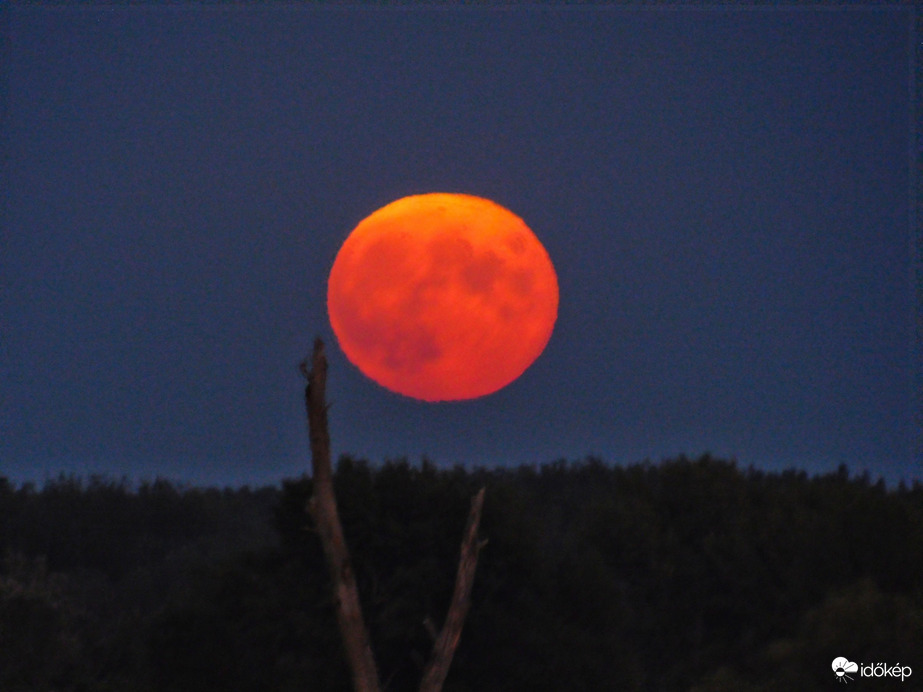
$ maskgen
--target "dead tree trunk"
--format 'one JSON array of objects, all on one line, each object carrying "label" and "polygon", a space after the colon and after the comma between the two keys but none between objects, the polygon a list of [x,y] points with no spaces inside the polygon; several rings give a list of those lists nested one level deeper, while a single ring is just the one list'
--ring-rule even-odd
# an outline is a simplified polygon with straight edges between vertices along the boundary
[{"label": "dead tree trunk", "polygon": [[313,470],[313,494],[307,505],[319,533],[333,586],[337,620],[352,673],[355,692],[379,692],[380,688],[376,665],[363,618],[354,574],[339,517],[334,493],[325,391],[327,365],[322,340],[315,340],[310,371],[304,362],[301,368],[308,380],[305,392]]},{"label": "dead tree trunk", "polygon": [[[376,665],[363,618],[356,583],[335,500],[325,393],[327,365],[322,341],[318,337],[314,344],[310,369],[305,361],[300,366],[307,381],[305,397],[309,428],[313,476],[313,493],[307,508],[313,518],[320,536],[334,591],[337,620],[350,666],[356,692],[380,692],[380,685]],[[470,605],[470,597],[479,551],[487,543],[478,539],[478,530],[486,488],[481,488],[472,500],[461,548],[453,596],[445,622],[435,641],[431,657],[424,670],[419,692],[440,692],[452,661]]]}]

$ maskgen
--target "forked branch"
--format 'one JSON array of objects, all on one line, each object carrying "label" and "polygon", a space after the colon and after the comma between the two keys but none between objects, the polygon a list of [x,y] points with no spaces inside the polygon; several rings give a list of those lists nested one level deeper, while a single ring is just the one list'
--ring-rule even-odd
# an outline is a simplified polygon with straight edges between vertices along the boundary
[{"label": "forked branch", "polygon": [[[334,491],[325,393],[327,365],[322,341],[318,337],[314,344],[310,367],[306,361],[300,365],[306,380],[305,398],[309,428],[313,477],[313,493],[307,508],[314,520],[321,540],[335,596],[336,616],[351,670],[355,692],[380,692],[380,685],[376,665],[362,614],[356,582],[338,513]],[[472,500],[461,548],[453,596],[445,622],[435,641],[430,659],[424,670],[419,692],[440,692],[452,661],[470,605],[470,598],[479,552],[487,542],[478,540],[478,531],[486,488],[481,488]]]}]

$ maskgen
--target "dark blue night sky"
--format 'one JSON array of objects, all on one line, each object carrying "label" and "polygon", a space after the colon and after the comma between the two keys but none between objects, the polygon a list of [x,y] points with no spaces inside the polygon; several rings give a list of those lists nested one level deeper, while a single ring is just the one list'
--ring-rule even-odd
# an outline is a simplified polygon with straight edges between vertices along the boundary
[{"label": "dark blue night sky", "polygon": [[[508,9],[208,6],[47,7],[15,4],[4,8],[4,215],[0,253],[0,476],[40,482],[61,472],[225,485],[275,483],[309,468],[299,363],[317,334],[328,342],[333,450],[371,459],[427,456],[440,465],[517,465],[596,455],[613,464],[709,452],[764,469],[827,472],[842,464],[893,480],[923,478],[913,414],[915,302],[912,207],[912,9],[908,7],[783,9],[521,8]],[[557,326],[546,351],[520,379],[494,395],[468,402],[429,405],[389,393],[360,374],[338,350],[325,312],[326,278],[340,243],[363,217],[399,196],[432,191],[464,192],[491,198],[522,217],[546,246],[559,274],[561,301]]]}]

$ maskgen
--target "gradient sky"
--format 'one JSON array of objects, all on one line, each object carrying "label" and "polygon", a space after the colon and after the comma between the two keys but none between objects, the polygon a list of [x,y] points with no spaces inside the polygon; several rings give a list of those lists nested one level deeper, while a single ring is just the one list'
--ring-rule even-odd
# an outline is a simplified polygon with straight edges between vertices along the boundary
[{"label": "gradient sky", "polygon": [[[840,463],[893,480],[923,478],[912,396],[921,365],[914,341],[912,165],[912,10],[908,7],[784,9],[523,8],[509,9],[142,6],[75,8],[6,4],[3,10],[3,221],[0,247],[0,475],[39,482],[62,472],[219,484],[274,483],[306,471],[309,459],[299,363],[317,334],[327,341],[334,454],[494,466],[599,456],[607,462],[627,463],[708,452],[767,470],[831,471]],[[339,245],[360,219],[399,196],[432,191],[465,192],[493,199],[523,217],[546,247],[558,271],[561,299],[558,321],[547,350],[520,379],[494,395],[468,402],[429,404],[394,395],[365,378],[339,351],[325,312],[326,279]]]}]

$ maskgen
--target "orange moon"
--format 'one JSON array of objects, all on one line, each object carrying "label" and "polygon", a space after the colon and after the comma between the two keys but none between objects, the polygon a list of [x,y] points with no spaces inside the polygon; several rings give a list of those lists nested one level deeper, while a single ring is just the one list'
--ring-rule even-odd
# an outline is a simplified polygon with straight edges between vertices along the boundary
[{"label": "orange moon", "polygon": [[327,301],[331,325],[345,356],[367,376],[390,390],[419,400],[438,401],[469,399],[493,393],[519,377],[543,351],[551,335],[557,316],[559,293],[556,273],[544,247],[523,220],[507,209],[487,199],[463,194],[433,193],[400,198],[369,215],[350,233],[338,253],[329,276]]}]

